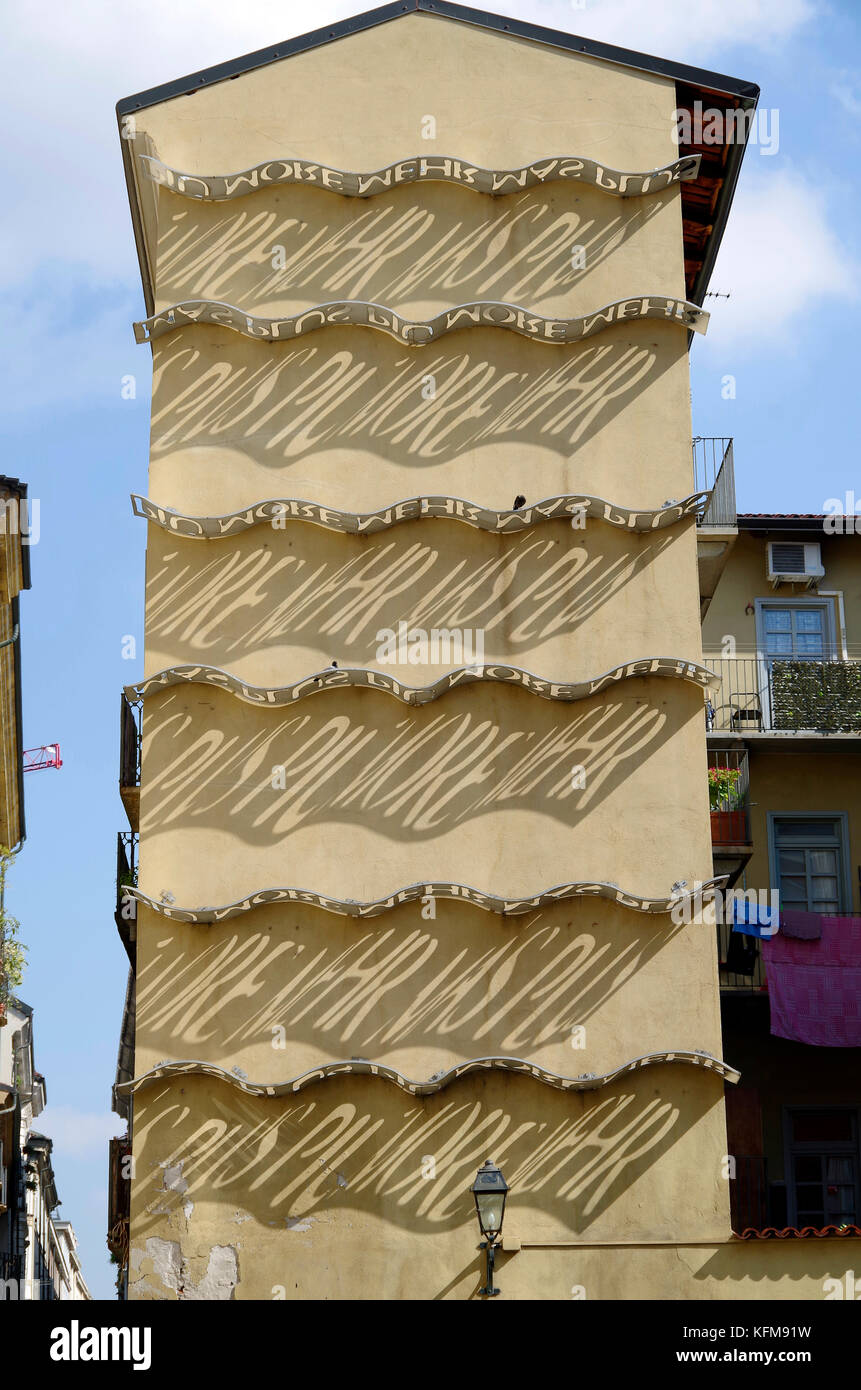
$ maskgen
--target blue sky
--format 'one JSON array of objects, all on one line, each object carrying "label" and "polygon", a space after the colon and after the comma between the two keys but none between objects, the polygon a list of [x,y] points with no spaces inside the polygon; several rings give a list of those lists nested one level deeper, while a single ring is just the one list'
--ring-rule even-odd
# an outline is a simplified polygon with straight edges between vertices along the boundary
[{"label": "blue sky", "polygon": [[[130,324],[144,313],[113,111],[119,97],[360,11],[358,2],[247,0],[155,0],[132,8],[101,0],[60,7],[19,6],[3,20],[4,215],[0,231],[0,369],[4,381],[2,472],[24,478],[41,504],[41,537],[32,554],[33,590],[22,598],[25,746],[60,741],[64,767],[26,775],[28,840],[9,880],[9,902],[31,951],[22,996],[35,1007],[36,1066],[47,1076],[48,1107],[37,1126],[53,1137],[62,1215],[76,1225],[87,1279],[97,1298],[114,1295],[106,1247],[106,1137],[122,1127],[109,1108],[127,968],[113,919],[116,832],[126,824],[117,789],[119,688],[142,675],[142,662],[122,659],[124,637],[142,634],[145,533],[130,514],[129,491],[146,492],[150,364],[148,349],[135,346]],[[556,0],[499,1],[495,11],[747,78],[762,86],[761,106],[779,112],[779,149],[770,156],[750,148],[712,288],[732,294],[730,300],[712,300],[709,336],[693,343],[692,378],[694,433],[734,436],[740,510],[818,511],[828,497],[861,492],[856,450],[857,350],[859,190],[854,168],[861,154],[861,78],[856,4],[793,0],[590,0],[584,5]],[[121,380],[130,372],[137,377],[137,399],[122,399]],[[736,377],[736,399],[723,399],[721,385],[727,374]]]}]

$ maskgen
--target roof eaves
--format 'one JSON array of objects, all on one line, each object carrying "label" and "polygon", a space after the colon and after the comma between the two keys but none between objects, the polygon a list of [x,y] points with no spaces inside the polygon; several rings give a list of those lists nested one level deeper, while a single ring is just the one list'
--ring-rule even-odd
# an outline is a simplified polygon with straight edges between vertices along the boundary
[{"label": "roof eaves", "polygon": [[[747,146],[746,133],[744,140],[731,144],[727,155],[725,175],[719,191],[712,228],[707,240],[703,262],[690,293],[690,300],[702,306],[715,265],[737,186],[742,162]],[[755,108],[760,93],[758,89],[752,98],[741,100],[744,108]]]},{"label": "roof eaves", "polygon": [[826,521],[837,523],[848,520],[853,522],[852,528],[835,528],[835,534],[854,534],[855,525],[860,520],[856,517],[842,517],[838,515],[814,513],[810,514],[777,514],[773,513],[753,514],[744,514],[738,513],[737,518],[738,529],[751,531],[774,530],[792,531],[807,530],[822,530]]}]

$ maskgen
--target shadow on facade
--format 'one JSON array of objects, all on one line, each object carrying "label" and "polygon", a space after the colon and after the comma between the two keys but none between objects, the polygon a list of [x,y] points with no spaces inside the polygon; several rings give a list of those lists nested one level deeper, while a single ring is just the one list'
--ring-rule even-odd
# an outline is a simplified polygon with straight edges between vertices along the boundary
[{"label": "shadow on facade", "polygon": [[[463,487],[462,456],[471,449],[520,440],[533,451],[541,445],[565,454],[588,442],[685,354],[685,336],[675,324],[632,322],[579,345],[535,344],[502,329],[483,328],[452,333],[436,346],[410,350],[371,328],[335,327],[291,343],[250,340],[224,327],[198,325],[181,328],[153,344],[152,461],[180,448],[203,456],[210,448],[234,449],[274,471],[328,449],[375,451],[392,464],[457,462]],[[484,505],[510,506],[511,498],[473,498]],[[290,487],[289,474],[280,474],[278,488]]]},{"label": "shadow on facade", "polygon": [[[720,1081],[665,1065],[639,1073],[604,1092],[565,1094],[523,1078],[491,1073],[459,1083],[434,1097],[412,1098],[377,1077],[334,1078],[292,1100],[247,1097],[209,1079],[191,1076],[178,1083],[156,1083],[135,1099],[135,1133],[138,1177],[133,1186],[133,1222],[138,1245],[162,1226],[165,1210],[176,1213],[177,1231],[184,1231],[183,1205],[205,1197],[223,1211],[246,1213],[283,1242],[285,1226],[310,1219],[318,1234],[312,1258],[317,1260],[326,1229],[359,1212],[375,1213],[383,1222],[419,1233],[444,1231],[475,1224],[470,1186],[478,1167],[491,1152],[512,1186],[511,1211],[524,1235],[530,1229],[599,1234],[605,1227],[602,1219],[618,1202],[630,1207],[629,1236],[666,1227],[677,1238],[684,1165],[680,1165],[679,1190],[666,1192],[666,1178],[658,1179],[661,1159],[672,1146],[688,1147],[692,1163],[698,1123],[720,1099]],[[164,1186],[165,1165],[182,1167],[182,1191]]]},{"label": "shadow on facade", "polygon": [[[565,705],[516,688],[479,684],[455,688],[432,704],[407,708],[381,691],[336,688],[310,695],[294,709],[261,709],[214,687],[188,685],[150,695],[145,708],[141,826],[152,842],[181,824],[184,829],[218,827],[248,844],[270,845],[313,823],[364,825],[393,841],[420,842],[494,812],[513,811],[552,819],[574,830],[629,778],[660,806],[659,752],[692,719],[702,719],[702,690],[679,680],[633,678],[603,695]],[[585,787],[573,784],[572,768],[587,768]],[[242,891],[271,886],[255,883]]]},{"label": "shadow on facade", "polygon": [[[510,658],[548,640],[573,636],[670,548],[681,529],[635,537],[595,521],[575,532],[568,523],[550,523],[522,535],[505,537],[471,531],[469,558],[463,554],[464,525],[434,520],[403,524],[397,531],[366,537],[330,533],[310,524],[290,522],[283,530],[264,525],[231,540],[207,542],[151,534],[148,561],[147,631],[149,648],[178,654],[181,661],[199,661],[246,673],[237,659],[276,647],[309,650],[308,666],[290,677],[300,677],[335,658],[344,664],[376,666],[377,632],[405,621],[410,629],[482,631],[485,654]],[[560,677],[581,666],[576,651],[562,649],[568,660],[554,662],[553,672]],[[644,652],[662,647],[656,614],[654,636],[642,631],[640,645]],[[405,679],[422,684],[428,677],[418,665],[401,667]],[[607,618],[612,630],[622,630],[624,613],[619,608]],[[630,651],[619,649],[616,661],[626,660]]]},{"label": "shadow on facade", "polygon": [[[757,1297],[763,1299],[786,1298],[787,1286],[796,1283],[805,1287],[792,1297],[810,1299],[818,1283],[822,1289],[822,1299],[830,1291],[825,1287],[827,1279],[844,1281],[847,1270],[854,1276],[847,1283],[851,1292],[838,1294],[831,1290],[831,1297],[858,1297],[855,1285],[861,1265],[861,1240],[852,1237],[808,1238],[789,1237],[784,1239],[734,1241],[720,1248],[691,1275],[694,1280],[736,1283],[742,1280],[762,1284]],[[732,1298],[732,1289],[728,1288],[717,1295],[721,1298]]]},{"label": "shadow on facade", "polygon": [[[164,303],[202,297],[223,300],[253,312],[294,313],[285,303],[306,307],[329,300],[360,299],[402,308],[415,300],[438,299],[442,306],[479,298],[505,300],[536,310],[544,300],[579,290],[588,298],[590,276],[676,196],[675,188],[646,198],[612,199],[585,184],[559,184],[491,199],[457,187],[431,183],[397,188],[369,201],[335,197],[320,189],[295,184],[288,189],[267,189],[234,204],[190,202],[164,189],[161,193],[158,281]],[[587,311],[600,305],[583,302]]]},{"label": "shadow on facade", "polygon": [[[577,1031],[642,971],[686,926],[675,926],[668,915],[645,916],[612,903],[590,901],[554,904],[522,917],[505,919],[459,902],[437,901],[436,920],[423,920],[420,904],[407,904],[371,921],[340,917],[300,903],[265,907],[215,926],[168,923],[140,908],[140,933],[148,944],[138,970],[137,997],[150,1022],[150,1046],[156,1056],[220,1061],[229,1056],[254,1080],[285,1080],[324,1060],[364,1056],[421,1079],[463,1060],[489,1054],[523,1056],[563,1075],[608,1070],[618,1061],[616,1033],[642,1013],[642,1036],[655,1035],[649,999],[621,1001],[592,1028]],[[679,1001],[671,1041],[678,1047],[702,1045],[697,1001]]]}]

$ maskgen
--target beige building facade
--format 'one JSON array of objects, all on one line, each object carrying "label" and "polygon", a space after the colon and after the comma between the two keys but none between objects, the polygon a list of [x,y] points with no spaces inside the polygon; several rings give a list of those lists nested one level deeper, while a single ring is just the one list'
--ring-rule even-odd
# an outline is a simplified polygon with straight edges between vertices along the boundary
[{"label": "beige building facade", "polygon": [[707,735],[711,776],[723,779],[724,800],[712,814],[715,871],[729,873],[742,891],[762,897],[779,896],[780,907],[826,918],[841,961],[819,1003],[815,975],[826,968],[823,942],[803,946],[813,989],[803,991],[814,1003],[781,1020],[781,981],[775,978],[767,943],[752,941],[740,951],[725,925],[718,932],[724,1040],[744,1075],[728,1104],[730,1147],[744,1156],[732,1202],[734,1227],[848,1230],[861,1224],[861,1052],[858,1010],[859,865],[861,861],[861,796],[858,791],[861,651],[861,554],[854,516],[825,511],[820,514],[741,514],[703,624],[704,658],[720,682],[710,696]]},{"label": "beige building facade", "polygon": [[122,778],[137,860],[126,865],[117,917],[133,970],[116,1096],[130,1123],[127,1296],[142,1299],[477,1298],[484,1272],[469,1184],[490,1155],[511,1185],[498,1272],[505,1296],[523,1298],[757,1298],[766,1278],[777,1297],[820,1296],[826,1256],[744,1245],[731,1236],[724,1092],[739,1076],[722,1043],[714,925],[674,920],[670,905],[712,875],[704,695],[717,681],[702,657],[703,536],[691,460],[688,352],[741,153],[679,150],[673,115],[695,89],[745,108],[757,89],[500,20],[424,5],[391,8],[119,104],[118,113],[148,314],[135,329],[154,355],[148,488],[133,503],[147,525],[146,669],[127,697],[127,721],[142,715],[141,766]]}]

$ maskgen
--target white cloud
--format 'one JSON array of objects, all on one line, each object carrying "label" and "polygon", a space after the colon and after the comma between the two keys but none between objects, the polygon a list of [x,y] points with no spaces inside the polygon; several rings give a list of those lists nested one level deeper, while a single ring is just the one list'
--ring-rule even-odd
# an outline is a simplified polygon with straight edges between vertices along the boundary
[{"label": "white cloud", "polygon": [[3,234],[0,238],[0,286],[28,281],[43,261],[61,260],[110,279],[137,275],[114,107],[119,98],[356,13],[362,6],[347,0],[295,0],[286,8],[281,0],[248,0],[240,6],[229,0],[148,0],[144,5],[120,5],[111,0],[78,0],[75,4],[50,6],[50,23],[43,8],[30,5],[9,6],[4,17],[4,79],[0,87],[0,117],[5,134],[0,157],[4,174]]},{"label": "white cloud", "polygon": [[[73,5],[52,5],[48,24],[42,7],[13,5],[4,18],[4,80],[0,90],[5,231],[0,244],[0,284],[26,280],[44,260],[60,258],[111,278],[136,274],[114,111],[117,98],[355,14],[364,7],[359,0],[245,0],[150,0],[140,5],[120,5],[111,0],[79,0]],[[500,8],[513,16],[659,54],[701,62],[730,45],[769,45],[796,34],[817,11],[815,0],[666,0],[648,5],[641,0],[588,0],[583,8],[562,0],[500,0]]]},{"label": "white cloud", "polygon": [[531,5],[519,7],[506,3],[504,12],[525,17],[526,8],[534,21],[589,37],[671,59],[683,59],[701,67],[713,59],[714,53],[741,46],[767,48],[790,39],[822,12],[817,0],[660,0],[653,4],[640,0],[586,0],[582,3],[559,0],[535,0]]},{"label": "white cloud", "polygon": [[861,85],[856,74],[843,70],[838,73],[830,87],[830,93],[851,117],[857,119],[861,114]]},{"label": "white cloud", "polygon": [[108,1139],[125,1132],[126,1124],[119,1117],[106,1111],[93,1113],[82,1112],[73,1107],[60,1105],[48,1105],[33,1125],[38,1131],[53,1140],[55,1167],[59,1183],[62,1188],[62,1163],[64,1158],[91,1159],[107,1163],[107,1149]]},{"label": "white cloud", "polygon": [[[359,0],[265,0],[147,0],[146,5],[118,5],[112,0],[78,0],[74,5],[52,6],[50,25],[38,5],[12,6],[4,20],[4,81],[0,89],[0,114],[5,137],[0,155],[4,171],[4,231],[0,239],[0,286],[27,281],[45,260],[60,260],[109,279],[137,277],[114,110],[118,98],[355,14],[364,7]],[[561,0],[499,0],[505,14],[663,55],[702,63],[730,45],[769,45],[797,34],[817,11],[816,0],[663,0],[658,5],[640,0],[588,0],[584,7]]]},{"label": "white cloud", "polygon": [[788,347],[793,343],[785,330],[818,303],[842,295],[855,295],[856,268],[830,228],[820,186],[793,172],[761,172],[757,167],[744,179],[735,199],[711,283],[713,290],[732,294],[730,300],[705,301],[713,316],[705,346],[714,350],[749,342],[752,351],[782,343]]},{"label": "white cloud", "polygon": [[149,357],[134,341],[131,324],[141,308],[133,281],[122,284],[99,282],[94,273],[53,261],[44,265],[26,284],[0,288],[0,318],[7,326],[14,325],[14,331],[0,336],[0,377],[4,384],[4,405],[7,416],[66,404],[120,401],[123,379],[132,373],[137,380],[137,395],[148,397],[151,368]]},{"label": "white cloud", "polygon": [[[136,367],[137,357],[115,338],[109,344],[103,336],[123,313],[123,324],[140,310],[139,284],[113,107],[117,98],[357,13],[362,0],[251,0],[153,0],[131,7],[104,0],[80,0],[73,6],[53,6],[49,26],[37,6],[15,6],[6,18],[5,75],[0,92],[5,208],[0,243],[0,290],[12,295],[4,317],[21,325],[22,338],[9,342],[8,366],[19,404],[39,399],[46,371],[57,395],[89,397]],[[714,287],[732,289],[733,297],[713,326],[714,337],[780,326],[817,299],[846,289],[849,263],[824,220],[820,195],[794,178],[770,174],[770,181],[746,184],[734,207]],[[818,0],[676,0],[647,5],[641,0],[586,0],[584,7],[561,0],[497,0],[495,7],[514,16],[679,59],[721,66],[720,56],[729,49],[766,47],[801,34],[819,9]],[[833,94],[850,109],[854,94],[845,74],[837,73]],[[86,322],[65,313],[64,298],[83,306],[90,295]],[[59,302],[38,303],[60,286]],[[139,300],[127,313],[128,290]]]}]

